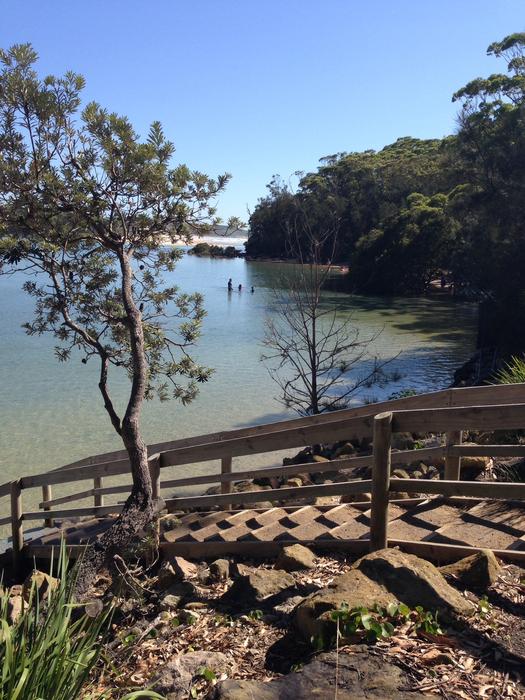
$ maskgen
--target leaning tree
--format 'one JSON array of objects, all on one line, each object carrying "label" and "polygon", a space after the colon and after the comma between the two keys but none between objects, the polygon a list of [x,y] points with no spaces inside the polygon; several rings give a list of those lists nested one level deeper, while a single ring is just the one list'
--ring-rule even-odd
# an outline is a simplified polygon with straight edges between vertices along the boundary
[{"label": "leaning tree", "polygon": [[[34,67],[38,55],[25,43],[0,52],[0,265],[3,272],[22,270],[29,274],[23,288],[35,299],[35,316],[25,327],[29,334],[51,333],[57,339],[57,359],[67,361],[76,350],[84,363],[97,361],[99,369],[99,387],[105,409],[128,454],[133,487],[118,519],[84,559],[79,587],[85,591],[95,571],[142,530],[155,513],[146,447],[141,432],[140,418],[143,401],[157,393],[162,401],[173,396],[186,404],[196,395],[199,383],[208,380],[211,371],[195,362],[187,351],[198,337],[204,313],[201,294],[186,294],[164,283],[162,273],[172,271],[179,254],[170,244],[204,230],[215,220],[214,197],[227,185],[228,174],[212,179],[183,165],[172,167],[173,145],[166,139],[158,121],[152,124],[146,140],[141,140],[128,120],[91,102],[81,110],[82,77],[69,71],[62,77],[39,77]],[[120,412],[110,394],[109,377],[116,367],[128,373],[131,385],[125,408]]]}]

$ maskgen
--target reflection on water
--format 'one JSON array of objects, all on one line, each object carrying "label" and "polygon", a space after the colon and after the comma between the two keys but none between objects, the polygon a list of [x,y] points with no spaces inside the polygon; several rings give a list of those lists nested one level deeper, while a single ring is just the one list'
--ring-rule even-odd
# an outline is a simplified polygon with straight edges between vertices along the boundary
[{"label": "reflection on water", "polygon": [[[247,262],[242,259],[208,259],[185,255],[173,275],[173,279],[183,290],[203,292],[208,313],[204,323],[203,336],[195,353],[196,358],[214,368],[215,373],[196,401],[186,408],[176,403],[161,404],[156,401],[147,404],[144,411],[144,430],[148,443],[282,418],[287,414],[275,398],[277,390],[260,358],[265,316],[270,305],[272,286],[277,284],[287,265]],[[35,473],[88,455],[122,447],[106,417],[97,388],[97,367],[91,362],[85,367],[76,356],[69,363],[59,364],[53,356],[53,339],[28,337],[19,326],[31,316],[32,301],[20,291],[21,277],[0,278],[0,358],[0,417],[2,428],[0,436],[0,465],[2,482],[16,475]],[[476,308],[470,304],[449,303],[445,300],[349,297],[331,292],[326,298],[326,303],[338,302],[343,315],[351,314],[363,337],[381,331],[374,344],[373,353],[382,357],[398,356],[390,366],[401,373],[401,380],[382,389],[370,388],[368,398],[380,398],[402,388],[412,387],[420,391],[444,387],[450,383],[453,370],[471,355],[475,342]],[[119,375],[114,381],[112,391],[121,406],[126,395],[127,379]],[[225,284],[231,276],[235,290],[228,295]],[[237,292],[238,283],[243,285],[243,292]]]}]

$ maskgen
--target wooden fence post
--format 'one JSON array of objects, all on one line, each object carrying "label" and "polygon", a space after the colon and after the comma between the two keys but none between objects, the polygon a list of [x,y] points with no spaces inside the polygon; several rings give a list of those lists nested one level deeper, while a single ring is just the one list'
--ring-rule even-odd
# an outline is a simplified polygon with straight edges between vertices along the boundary
[{"label": "wooden fence post", "polygon": [[[221,460],[221,474],[232,474],[232,457],[223,457]],[[231,490],[232,482],[230,480],[221,482],[221,493],[224,494],[229,493]],[[231,504],[225,504],[224,510],[230,510],[232,506]]]},{"label": "wooden fence post", "polygon": [[[104,506],[104,495],[95,493],[94,498],[94,507]],[[96,476],[94,479],[94,489],[103,489],[103,478],[100,476]]]},{"label": "wooden fence post", "polygon": [[161,472],[161,466],[162,454],[156,455],[149,460],[149,468],[152,485],[152,495],[154,500],[160,498],[161,484],[160,474]]},{"label": "wooden fence post", "polygon": [[[43,501],[48,501],[52,500],[52,489],[51,485],[42,485],[42,493]],[[44,518],[44,527],[53,527],[54,523],[53,518]],[[43,511],[47,511],[51,510],[51,506],[45,506]]]},{"label": "wooden fence post", "polygon": [[23,534],[22,507],[22,495],[21,480],[19,479],[12,482],[10,491],[11,499],[11,516],[12,538],[12,553],[13,573],[15,578],[19,577],[21,572],[22,558],[22,553],[24,542]]},{"label": "wooden fence post", "polygon": [[444,480],[460,480],[461,462],[461,456],[448,455],[448,449],[455,444],[461,444],[462,440],[462,431],[451,431],[446,433],[446,446],[447,450],[445,454],[445,461]]},{"label": "wooden fence post", "polygon": [[373,426],[373,452],[372,485],[370,551],[376,551],[388,547],[387,533],[390,477],[391,455],[392,417],[391,411],[375,415]]}]

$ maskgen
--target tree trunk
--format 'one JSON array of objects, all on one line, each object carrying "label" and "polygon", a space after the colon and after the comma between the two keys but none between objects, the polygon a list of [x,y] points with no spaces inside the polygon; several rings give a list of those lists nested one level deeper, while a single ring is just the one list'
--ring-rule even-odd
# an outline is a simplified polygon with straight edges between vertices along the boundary
[{"label": "tree trunk", "polygon": [[154,506],[152,494],[152,486],[148,462],[147,448],[140,432],[140,415],[146,387],[148,369],[145,351],[141,314],[133,299],[131,262],[128,255],[122,250],[119,255],[122,278],[122,297],[128,326],[133,365],[132,387],[126,411],[119,431],[128,454],[133,482],[132,490],[119,516],[108,530],[88,549],[79,566],[76,587],[77,596],[82,597],[92,584],[97,573],[106,565],[110,565],[116,553],[122,555],[123,550],[141,533],[154,517]]}]

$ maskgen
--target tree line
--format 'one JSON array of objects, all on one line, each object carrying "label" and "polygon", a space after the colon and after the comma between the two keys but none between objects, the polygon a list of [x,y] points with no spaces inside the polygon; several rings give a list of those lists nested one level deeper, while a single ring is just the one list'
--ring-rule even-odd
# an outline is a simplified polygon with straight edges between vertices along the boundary
[{"label": "tree line", "polygon": [[333,261],[350,266],[346,281],[347,292],[408,295],[426,293],[433,279],[445,277],[457,294],[483,302],[484,318],[491,318],[492,335],[506,344],[524,346],[525,338],[520,320],[525,307],[521,278],[525,261],[523,204],[525,200],[525,33],[516,33],[490,45],[486,52],[504,62],[504,72],[473,80],[452,96],[459,106],[457,133],[446,138],[425,140],[403,137],[379,151],[340,153],[322,158],[316,172],[303,174],[295,192],[276,175],[268,186],[268,194],[260,199],[250,217],[250,235],[245,249],[249,257],[291,258],[292,252],[287,244],[287,232],[306,211],[311,229],[322,228],[327,219],[337,220],[337,243],[328,240],[321,254],[326,260],[333,250]]}]

